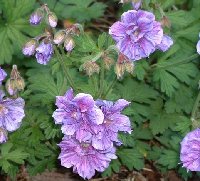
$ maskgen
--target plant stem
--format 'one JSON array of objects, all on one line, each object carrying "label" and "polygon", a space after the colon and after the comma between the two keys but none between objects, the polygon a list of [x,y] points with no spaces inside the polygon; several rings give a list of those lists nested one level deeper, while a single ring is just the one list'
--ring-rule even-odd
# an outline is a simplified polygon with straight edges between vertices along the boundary
[{"label": "plant stem", "polygon": [[75,85],[68,71],[69,71],[69,70],[64,62],[62,55],[60,54],[56,46],[54,46],[55,53],[62,67],[63,71],[63,72],[71,87],[75,90],[76,90]]},{"label": "plant stem", "polygon": [[118,79],[117,78],[116,76],[115,78],[111,83],[105,93],[103,97],[103,98],[107,98],[106,97],[109,93],[116,83]]},{"label": "plant stem", "polygon": [[200,90],[194,104],[191,115],[191,121],[194,122],[196,117],[195,116],[197,110],[199,105],[200,99]]},{"label": "plant stem", "polygon": [[182,64],[187,63],[199,57],[199,55],[197,54],[195,54],[185,59],[178,62],[177,62],[170,64],[169,64],[165,66],[159,66],[159,63],[155,64],[150,67],[154,68],[157,68],[162,69],[163,68],[167,68],[178,65]]},{"label": "plant stem", "polygon": [[105,62],[101,61],[101,66],[100,77],[100,81],[99,92],[98,97],[101,97],[104,89],[104,78],[105,70],[104,63]]}]

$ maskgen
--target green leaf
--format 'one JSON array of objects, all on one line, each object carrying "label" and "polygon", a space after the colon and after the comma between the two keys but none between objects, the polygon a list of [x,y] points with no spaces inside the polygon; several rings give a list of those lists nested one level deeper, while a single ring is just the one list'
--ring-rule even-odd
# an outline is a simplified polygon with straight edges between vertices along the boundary
[{"label": "green leaf", "polygon": [[8,173],[10,168],[12,167],[13,162],[17,164],[23,164],[25,159],[29,156],[29,154],[25,152],[21,149],[19,148],[15,149],[13,148],[13,144],[8,142],[8,143],[3,144],[0,149],[1,151],[0,165],[5,172]]},{"label": "green leaf", "polygon": [[168,168],[169,169],[176,168],[178,166],[179,158],[179,154],[176,152],[172,150],[164,150],[160,158],[157,162],[157,163],[162,165]]},{"label": "green leaf", "polygon": [[109,166],[102,174],[103,177],[110,177],[112,174],[112,172],[118,173],[120,170],[121,163],[120,163],[118,159],[114,160],[112,160],[110,164],[109,165]]},{"label": "green leaf", "polygon": [[120,159],[120,160],[124,165],[128,167],[129,170],[132,170],[134,168],[138,170],[142,169],[144,166],[144,162],[143,155],[136,150],[132,149],[121,149],[123,150],[119,150],[118,155]]}]

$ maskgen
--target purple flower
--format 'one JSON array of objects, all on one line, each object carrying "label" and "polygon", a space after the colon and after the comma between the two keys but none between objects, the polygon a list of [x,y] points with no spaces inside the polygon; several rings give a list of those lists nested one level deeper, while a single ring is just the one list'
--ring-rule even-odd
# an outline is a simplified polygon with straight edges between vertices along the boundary
[{"label": "purple flower", "polygon": [[14,131],[20,127],[21,122],[25,115],[24,112],[24,105],[25,103],[23,99],[22,98],[12,99],[8,98],[4,99],[3,100],[4,94],[1,90],[0,95],[0,127],[5,129],[9,131]]},{"label": "purple flower", "polygon": [[138,10],[140,7],[142,3],[142,0],[133,0],[132,3],[133,8],[136,10]]},{"label": "purple flower", "polygon": [[95,174],[95,170],[101,172],[102,172],[108,167],[111,160],[111,159],[115,159],[117,158],[115,154],[115,149],[106,150],[101,152],[93,148],[90,143],[85,142],[79,143],[76,139],[66,136],[65,136],[62,141],[59,145],[61,149],[61,154],[60,152],[59,158],[61,161],[61,165],[67,168],[73,167],[73,171],[77,173],[82,177],[85,179],[90,179]]},{"label": "purple flower", "polygon": [[198,128],[193,131],[187,134],[183,140],[182,140],[181,144],[181,148],[180,159],[183,164],[183,167],[187,168],[187,170],[196,171],[200,171],[200,129]]},{"label": "purple flower", "polygon": [[50,43],[45,43],[44,41],[40,43],[40,44],[36,49],[36,56],[35,54],[38,63],[41,64],[42,64],[46,65],[52,56],[53,54],[53,45]]},{"label": "purple flower", "polygon": [[130,135],[131,131],[131,124],[129,118],[121,113],[121,112],[124,108],[130,104],[131,103],[123,99],[120,99],[114,103],[110,101],[101,100],[97,100],[96,103],[97,106],[101,108],[101,109],[104,114],[104,120],[103,124],[98,127],[100,127],[100,131],[92,138],[92,145],[97,149],[104,150],[109,148],[113,146],[113,141],[119,143],[119,141],[117,137],[119,131],[128,132]]},{"label": "purple flower", "polygon": [[34,54],[35,52],[36,47],[37,43],[37,41],[33,39],[29,41],[24,45],[24,46],[22,50],[23,54],[27,56],[30,56]]},{"label": "purple flower", "polygon": [[6,142],[8,138],[7,137],[7,131],[4,129],[0,127],[0,143],[2,143]]},{"label": "purple flower", "polygon": [[200,40],[199,40],[196,47],[197,49],[197,53],[200,54]]},{"label": "purple flower", "polygon": [[35,12],[31,14],[29,21],[30,21],[30,24],[35,25],[36,25],[40,24],[43,17],[43,12],[40,10],[36,10]]},{"label": "purple flower", "polygon": [[173,44],[173,42],[172,38],[166,35],[164,35],[160,44],[158,46],[157,44],[157,49],[158,49],[164,52],[168,50]]},{"label": "purple flower", "polygon": [[131,10],[122,14],[121,20],[115,23],[110,27],[109,34],[112,35],[113,39],[115,40],[120,51],[130,59],[134,61],[137,60],[147,57],[156,50],[156,46],[160,44],[162,40],[163,36],[163,30],[160,23],[156,21],[155,20],[155,16],[150,12],[145,11],[141,10],[135,11],[136,10]]},{"label": "purple flower", "polygon": [[58,20],[56,15],[54,15],[56,14],[52,12],[48,14],[48,22],[51,27],[55,28],[57,26],[57,22]]},{"label": "purple flower", "polygon": [[6,78],[7,74],[0,66],[0,85],[1,85],[3,80]]},{"label": "purple flower", "polygon": [[54,119],[56,124],[62,124],[62,132],[66,135],[76,135],[76,139],[80,140],[78,141],[82,141],[89,140],[92,136],[92,132],[97,132],[96,127],[96,125],[102,124],[103,120],[104,120],[104,116],[101,110],[95,105],[95,101],[93,99],[91,95],[82,93],[77,94],[74,98],[73,94],[73,90],[69,89],[64,96],[57,96],[56,99],[56,104],[58,108],[53,114]]}]

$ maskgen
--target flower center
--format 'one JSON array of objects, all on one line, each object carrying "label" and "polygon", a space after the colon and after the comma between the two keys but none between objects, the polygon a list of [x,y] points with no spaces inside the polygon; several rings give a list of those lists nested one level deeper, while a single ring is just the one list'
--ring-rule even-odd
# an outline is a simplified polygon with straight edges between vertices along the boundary
[{"label": "flower center", "polygon": [[83,142],[85,143],[81,143],[81,145],[83,148],[87,148],[91,145],[88,143],[87,143]]},{"label": "flower center", "polygon": [[105,119],[104,122],[106,125],[109,125],[113,122],[109,119]]},{"label": "flower center", "polygon": [[133,33],[135,37],[136,35],[136,38],[139,34],[139,32],[137,28]]}]

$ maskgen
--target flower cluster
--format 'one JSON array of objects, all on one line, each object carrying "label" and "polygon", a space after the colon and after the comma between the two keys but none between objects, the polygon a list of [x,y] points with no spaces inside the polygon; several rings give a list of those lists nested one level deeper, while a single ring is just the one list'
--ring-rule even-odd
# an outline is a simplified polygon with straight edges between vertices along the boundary
[{"label": "flower cluster", "polygon": [[187,134],[183,140],[182,140],[181,144],[181,148],[180,159],[183,164],[183,167],[187,168],[187,170],[196,171],[200,171],[200,156],[199,158],[200,152],[200,129],[198,128],[193,131]]},{"label": "flower cluster", "polygon": [[68,168],[73,167],[74,172],[77,172],[81,177],[89,179],[95,174],[95,170],[102,172],[107,168],[111,160],[116,158],[115,151],[115,145],[120,145],[121,143],[118,139],[118,132],[121,131],[131,133],[131,127],[129,118],[120,112],[130,103],[123,99],[118,100],[116,103],[109,101],[100,100],[94,101],[93,97],[89,94],[79,93],[74,97],[72,89],[69,89],[64,96],[57,96],[56,101],[56,106],[58,107],[53,114],[54,119],[56,124],[62,124],[61,129],[64,135],[65,135],[62,141],[59,145],[61,149],[61,153],[59,157],[61,160],[61,165],[62,165]]},{"label": "flower cluster", "polygon": [[[43,34],[36,37],[28,41],[24,46],[22,50],[23,54],[26,56],[30,56],[35,55],[36,58],[38,63],[41,64],[45,65],[49,62],[53,55],[54,51],[54,49],[53,44],[58,45],[62,45],[60,44],[64,43],[64,47],[66,51],[71,52],[73,49],[75,45],[74,41],[72,37],[75,34],[77,34],[78,25],[76,24],[64,30],[61,30],[57,32],[49,30],[48,30]],[[50,27],[50,28],[54,28],[57,26],[57,22],[58,20],[55,14],[49,10],[49,9],[46,4],[36,10],[30,17],[30,24],[35,25],[39,25],[44,18],[46,18],[46,21]]]},{"label": "flower cluster", "polygon": [[156,21],[153,13],[147,11],[141,10],[135,11],[137,10],[130,10],[124,13],[123,13],[121,17],[121,21],[119,21],[113,24],[110,28],[109,33],[113,38],[116,41],[119,51],[129,58],[130,60],[135,61],[147,57],[151,54],[156,50],[158,49],[162,51],[164,51],[168,50],[173,43],[173,40],[168,36],[163,34],[163,30],[161,26],[161,23]]},{"label": "flower cluster", "polygon": [[[200,40],[199,40],[196,47],[197,49],[197,53],[200,54]],[[200,34],[199,32],[199,36],[200,38]]]},{"label": "flower cluster", "polygon": [[[17,98],[13,99],[9,98],[4,98],[5,95],[3,91],[1,89],[0,91],[0,143],[6,142],[7,140],[7,132],[12,132],[16,130],[20,127],[21,122],[25,115],[24,112],[24,100],[21,98]],[[3,69],[0,68],[0,77],[1,83],[5,78],[7,74],[6,73]]]},{"label": "flower cluster", "polygon": [[53,28],[57,26],[57,21],[58,21],[57,17],[54,13],[50,11],[46,4],[44,4],[44,5],[37,9],[36,10],[36,11],[31,14],[30,19],[30,21],[29,19],[31,25],[36,25],[40,24],[43,19],[45,18],[47,23],[49,24],[49,26],[53,27]]}]

